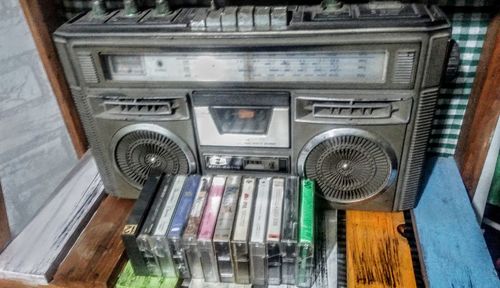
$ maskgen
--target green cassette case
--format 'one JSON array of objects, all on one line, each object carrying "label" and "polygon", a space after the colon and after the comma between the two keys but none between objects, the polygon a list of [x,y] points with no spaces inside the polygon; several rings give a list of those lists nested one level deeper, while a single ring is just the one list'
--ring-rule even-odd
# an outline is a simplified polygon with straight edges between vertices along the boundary
[{"label": "green cassette case", "polygon": [[297,287],[311,287],[313,282],[314,268],[314,205],[315,185],[314,181],[307,179],[303,179],[301,183],[300,215],[299,226],[299,236],[297,264],[296,283]]}]

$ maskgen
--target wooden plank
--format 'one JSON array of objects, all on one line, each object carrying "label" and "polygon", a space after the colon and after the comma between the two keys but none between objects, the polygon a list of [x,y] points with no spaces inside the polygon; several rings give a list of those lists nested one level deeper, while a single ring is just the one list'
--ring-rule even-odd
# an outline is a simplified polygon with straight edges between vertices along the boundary
[{"label": "wooden plank", "polygon": [[412,211],[412,215],[422,267],[427,287],[500,287],[500,283],[496,273],[480,228],[477,222],[457,167],[453,158],[432,158],[426,165],[426,179],[424,191],[418,206]]},{"label": "wooden plank", "polygon": [[51,34],[60,23],[56,16],[56,0],[20,0],[20,4],[31,32],[43,65],[57,101],[74,147],[79,158],[84,154],[87,149],[87,143],[83,129],[71,95],[70,90],[65,78],[64,73],[56,52],[52,39]]},{"label": "wooden plank", "polygon": [[500,71],[500,14],[498,14],[489,25],[478,68],[471,95],[469,101],[457,145],[455,156],[461,172],[463,180],[471,198],[472,198],[475,192],[490,143],[490,139],[496,125],[497,120],[500,114],[500,87],[499,83]]},{"label": "wooden plank", "polygon": [[368,212],[364,211],[346,211],[347,264],[347,277],[348,287],[402,287],[407,288],[416,287],[416,282],[412,262],[410,247],[407,240],[398,231],[398,226],[403,225],[405,222],[403,213]]},{"label": "wooden plank", "polygon": [[133,205],[134,201],[129,199],[120,199],[109,195],[100,205],[95,214],[57,270],[51,285],[66,287],[88,286],[89,287],[107,287],[109,282],[114,282],[113,276],[115,276],[115,267],[119,266],[124,251],[124,247],[121,238],[121,234],[124,224]]},{"label": "wooden plank", "polygon": [[[316,247],[316,271],[317,275],[312,287],[313,288],[334,287],[338,287],[338,245],[337,241],[338,237],[338,233],[337,229],[338,223],[337,210],[325,210],[317,220],[318,229],[316,234],[317,236],[315,243]],[[272,287],[280,287],[278,284]],[[271,288],[270,284],[267,288]]]},{"label": "wooden plank", "polygon": [[60,262],[93,213],[103,194],[103,186],[94,161],[90,153],[86,155],[57,188],[53,198],[43,207],[35,217],[25,228],[7,247],[0,256],[0,278],[22,281],[29,284],[47,284],[51,278]]},{"label": "wooden plank", "polygon": [[2,187],[0,182],[0,253],[9,241],[11,237],[11,236],[7,214],[4,200]]}]

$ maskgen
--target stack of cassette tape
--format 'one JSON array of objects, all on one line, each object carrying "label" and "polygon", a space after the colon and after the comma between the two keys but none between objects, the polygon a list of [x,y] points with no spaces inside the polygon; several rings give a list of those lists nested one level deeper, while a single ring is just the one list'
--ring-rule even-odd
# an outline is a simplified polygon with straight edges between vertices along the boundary
[{"label": "stack of cassette tape", "polygon": [[314,182],[306,179],[300,181],[296,176],[280,177],[256,177],[248,175],[222,175],[208,176],[192,175],[188,176],[178,175],[174,176],[153,172],[145,184],[124,228],[122,236],[129,259],[136,275],[149,276],[176,277],[187,279],[200,279],[205,282],[215,282],[263,285],[295,285],[299,287],[311,287],[314,275]]}]

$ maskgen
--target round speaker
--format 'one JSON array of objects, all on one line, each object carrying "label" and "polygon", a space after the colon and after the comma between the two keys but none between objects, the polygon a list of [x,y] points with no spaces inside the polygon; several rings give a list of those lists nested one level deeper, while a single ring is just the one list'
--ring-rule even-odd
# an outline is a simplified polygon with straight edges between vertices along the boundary
[{"label": "round speaker", "polygon": [[343,128],[328,131],[313,137],[304,147],[299,155],[298,162],[298,170],[301,175],[316,181],[319,195],[332,202],[345,204],[364,200],[384,191],[396,178],[396,158],[393,150],[386,142],[371,133],[359,129]]},{"label": "round speaker", "polygon": [[122,175],[129,183],[137,188],[141,188],[146,181],[150,171],[153,169],[158,169],[168,174],[189,174],[196,170],[196,163],[193,154],[186,143],[170,131],[157,125],[151,124],[134,124],[120,129],[113,137],[112,142],[114,162],[116,167]]}]

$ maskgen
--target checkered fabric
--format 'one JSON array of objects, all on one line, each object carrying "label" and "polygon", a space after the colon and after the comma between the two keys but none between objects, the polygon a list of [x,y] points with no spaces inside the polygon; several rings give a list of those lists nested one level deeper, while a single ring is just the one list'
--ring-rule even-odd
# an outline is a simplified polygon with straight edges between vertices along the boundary
[{"label": "checkered fabric", "polygon": [[[494,11],[490,6],[498,5],[497,0],[430,0],[414,2],[426,2],[440,5],[448,16],[452,24],[452,36],[458,43],[460,47],[461,59],[458,78],[444,87],[441,91],[431,136],[429,152],[444,155],[453,155],[455,150],[463,119],[474,79],[488,24]],[[61,0],[65,9],[64,14],[68,19],[83,11],[90,9],[91,0]],[[123,0],[106,0],[107,8],[112,9],[117,9],[122,7]],[[155,0],[142,0],[137,2],[140,7],[153,7]]]},{"label": "checkered fabric", "polygon": [[458,77],[451,83],[445,84],[443,88],[439,99],[431,134],[430,145],[429,151],[440,154],[450,155],[454,154],[463,119],[474,80],[488,24],[492,15],[483,8],[466,8],[450,7],[443,7],[452,24],[452,38],[459,43],[460,50],[460,64]]}]

